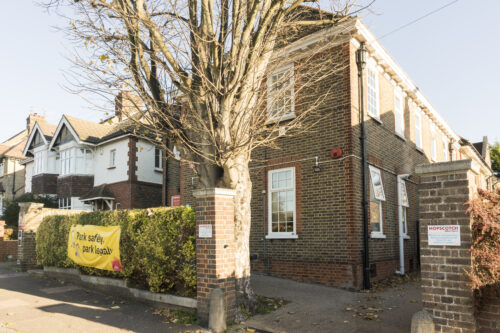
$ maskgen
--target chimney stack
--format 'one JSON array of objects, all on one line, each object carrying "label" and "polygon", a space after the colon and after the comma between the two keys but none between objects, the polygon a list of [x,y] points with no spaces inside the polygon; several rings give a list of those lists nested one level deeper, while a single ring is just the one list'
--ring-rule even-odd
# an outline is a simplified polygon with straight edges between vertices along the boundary
[{"label": "chimney stack", "polygon": [[134,114],[138,111],[140,111],[143,104],[139,96],[135,94],[128,91],[120,91],[115,99],[115,116],[120,122],[125,117],[129,117]]},{"label": "chimney stack", "polygon": [[26,125],[28,132],[30,132],[34,125],[36,121],[45,121],[45,117],[36,113],[30,113],[26,120],[27,124]]}]

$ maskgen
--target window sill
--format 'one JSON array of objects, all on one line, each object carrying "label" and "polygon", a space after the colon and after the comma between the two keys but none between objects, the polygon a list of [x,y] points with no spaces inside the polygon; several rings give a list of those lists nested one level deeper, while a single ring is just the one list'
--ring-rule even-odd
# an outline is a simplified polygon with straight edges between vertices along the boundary
[{"label": "window sill", "polygon": [[369,113],[368,112],[368,116],[372,118],[373,120],[381,125],[383,124],[383,123],[380,118],[380,117],[375,116]]},{"label": "window sill", "polygon": [[411,237],[407,235],[403,235],[403,239],[407,240],[411,239]]},{"label": "window sill", "polygon": [[294,234],[286,234],[282,235],[278,234],[270,234],[265,236],[266,239],[298,239],[298,235]]},{"label": "window sill", "polygon": [[156,169],[155,167],[154,172],[160,173],[163,173],[163,169],[157,168]]},{"label": "window sill", "polygon": [[376,233],[372,232],[370,235],[370,238],[379,239],[386,239],[386,235],[385,235],[381,233]]},{"label": "window sill", "polygon": [[407,141],[405,137],[403,137],[405,136],[399,133],[395,133],[395,136],[400,139],[406,142]]},{"label": "window sill", "polygon": [[279,117],[275,118],[270,118],[266,121],[266,125],[269,125],[285,121],[290,120],[296,118],[295,112],[291,112],[291,113],[284,116],[280,118]]},{"label": "window sill", "polygon": [[117,166],[111,166],[107,168],[108,170],[113,169],[117,168],[115,167]]},{"label": "window sill", "polygon": [[425,154],[422,148],[421,148],[417,146],[416,145],[416,150],[422,154]]}]

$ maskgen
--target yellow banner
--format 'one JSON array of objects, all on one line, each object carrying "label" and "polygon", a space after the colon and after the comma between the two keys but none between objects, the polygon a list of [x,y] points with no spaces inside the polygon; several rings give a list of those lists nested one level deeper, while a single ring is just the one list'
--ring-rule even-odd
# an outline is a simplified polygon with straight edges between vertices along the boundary
[{"label": "yellow banner", "polygon": [[100,269],[114,271],[122,271],[119,248],[120,238],[120,226],[107,227],[88,225],[75,225],[71,227],[68,239],[67,255],[75,263],[83,266],[94,267]]}]

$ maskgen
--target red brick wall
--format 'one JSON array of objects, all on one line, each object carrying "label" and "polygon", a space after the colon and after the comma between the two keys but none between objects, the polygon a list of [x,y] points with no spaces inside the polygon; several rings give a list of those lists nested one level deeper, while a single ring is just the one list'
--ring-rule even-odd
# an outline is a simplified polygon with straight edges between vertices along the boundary
[{"label": "red brick wall", "polygon": [[[474,301],[473,293],[470,287],[470,280],[466,273],[472,263],[469,251],[471,244],[470,218],[466,213],[466,207],[465,202],[473,196],[472,175],[471,167],[467,165],[468,161],[457,161],[453,162],[428,165],[425,170],[421,166],[421,183],[419,187],[421,231],[421,238],[420,242],[421,252],[422,305],[433,316],[436,332],[476,332]],[[428,242],[428,225],[460,225],[461,246],[431,246]]]},{"label": "red brick wall", "polygon": [[481,333],[500,333],[500,285],[496,286],[491,286],[487,287],[482,291],[478,301],[477,322],[480,328]]},{"label": "red brick wall", "polygon": [[68,176],[58,177],[57,182],[57,194],[59,198],[79,197],[84,195],[88,193],[93,188],[94,180],[94,176],[66,175]]},{"label": "red brick wall", "polygon": [[42,174],[40,175],[36,175],[32,177],[32,194],[57,194],[57,182],[58,174]]},{"label": "red brick wall", "polygon": [[0,262],[9,261],[8,255],[12,256],[11,260],[16,260],[17,258],[17,240],[4,240],[0,237]]},{"label": "red brick wall", "polygon": [[[210,292],[214,289],[219,288],[223,290],[225,298],[227,315],[227,321],[230,322],[234,321],[236,299],[235,286],[235,264],[234,253],[235,249],[234,236],[234,195],[223,195],[213,194],[214,189],[206,191],[213,193],[211,194],[198,193],[195,206],[197,215],[196,220],[197,228],[196,251],[197,293],[197,316],[205,326],[208,322]],[[199,224],[208,224],[212,226],[212,238],[199,238]]]}]

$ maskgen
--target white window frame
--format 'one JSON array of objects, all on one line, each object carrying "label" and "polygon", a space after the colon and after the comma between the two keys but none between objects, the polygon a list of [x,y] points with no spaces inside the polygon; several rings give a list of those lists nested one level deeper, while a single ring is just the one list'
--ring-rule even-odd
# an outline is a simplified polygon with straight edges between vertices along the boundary
[{"label": "white window frame", "polygon": [[448,149],[449,143],[446,137],[443,137],[443,162],[445,162],[449,161],[449,153]]},{"label": "white window frame", "polygon": [[4,175],[5,163],[3,160],[0,164],[0,177],[3,177]]},{"label": "white window frame", "polygon": [[[384,223],[383,218],[383,209],[382,202],[385,201],[385,193],[384,191],[381,170],[375,167],[370,165],[369,167],[370,175],[370,202],[378,202],[379,208],[379,220],[380,226],[379,231],[371,231],[371,238],[386,238],[383,227]],[[376,191],[375,190],[375,185],[373,179],[376,174],[380,179],[382,192],[375,196]],[[370,223],[371,225],[371,218]]]},{"label": "white window frame", "polygon": [[404,138],[405,123],[404,118],[404,97],[399,87],[395,87],[394,98],[394,108],[395,130],[396,134]]},{"label": "white window frame", "polygon": [[[283,121],[295,118],[295,93],[294,89],[295,83],[294,67],[293,63],[282,66],[275,70],[267,76],[267,121],[270,122],[279,121]],[[274,101],[275,97],[275,93],[273,90],[274,83],[273,81],[273,77],[288,72],[290,76],[289,88],[291,96],[290,106],[290,110],[286,113],[280,115],[279,112],[275,115],[272,109],[276,103]],[[281,98],[284,99],[284,96]]]},{"label": "white window frame", "polygon": [[111,168],[116,167],[116,149],[112,149],[110,150],[109,161],[109,167]]},{"label": "white window frame", "polygon": [[415,126],[415,142],[416,146],[420,149],[422,149],[422,140],[423,142],[422,133],[422,112],[419,108],[417,109],[416,109],[414,114]]},{"label": "white window frame", "polygon": [[[366,109],[368,115],[380,121],[380,103],[379,98],[380,100],[379,83],[379,74],[376,63],[373,61],[369,61],[367,66],[366,87],[366,98],[367,104]],[[371,80],[370,75],[373,75],[373,85]],[[370,96],[373,94],[375,96]]]},{"label": "white window frame", "polygon": [[59,210],[60,209],[66,209],[71,210],[71,204],[72,198],[70,197],[66,198],[62,198],[58,199]]},{"label": "white window frame", "polygon": [[411,238],[408,235],[408,218],[409,198],[407,192],[406,184],[405,180],[401,179],[399,183],[400,188],[399,191],[398,195],[400,195],[400,204],[402,223],[402,232],[403,238],[407,239]]},{"label": "white window frame", "polygon": [[180,160],[181,156],[181,154],[179,150],[178,150],[176,146],[174,146],[172,150],[173,155],[176,160]]},{"label": "white window frame", "polygon": [[435,162],[437,162],[437,132],[436,127],[434,123],[431,123],[431,127],[430,131],[431,137],[430,147],[431,155],[431,160]]},{"label": "white window frame", "polygon": [[67,149],[60,152],[60,157],[61,169],[60,174],[63,175],[68,175],[73,173],[72,169],[73,163],[72,164],[73,154],[73,149],[71,148],[72,149]]},{"label": "white window frame", "polygon": [[[268,232],[266,236],[267,239],[294,239],[298,238],[296,231],[297,220],[296,207],[296,190],[295,167],[290,167],[286,168],[276,169],[268,171],[268,193],[267,191],[268,199]],[[272,193],[284,191],[293,190],[293,232],[279,232],[281,231],[273,232],[272,229]],[[291,171],[292,187],[277,188],[275,190],[272,186],[272,178],[273,174],[287,171]]]},{"label": "white window frame", "polygon": [[[163,169],[162,157],[163,153],[161,148],[155,147],[154,150],[154,169],[160,171],[164,170]],[[159,159],[159,166],[156,165],[156,154],[157,150],[159,153],[158,152]]]}]

